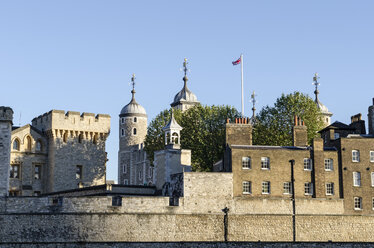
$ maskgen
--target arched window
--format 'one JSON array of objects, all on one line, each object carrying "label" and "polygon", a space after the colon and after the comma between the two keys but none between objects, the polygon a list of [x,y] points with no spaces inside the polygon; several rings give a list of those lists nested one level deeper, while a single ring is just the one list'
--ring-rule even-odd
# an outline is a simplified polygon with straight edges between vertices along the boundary
[{"label": "arched window", "polygon": [[179,144],[179,137],[178,133],[174,132],[172,135],[171,142],[173,144]]},{"label": "arched window", "polygon": [[124,122],[124,118],[122,116],[121,121],[122,125]]},{"label": "arched window", "polygon": [[36,144],[35,148],[37,152],[43,151],[42,150],[42,143],[39,139],[36,143]]},{"label": "arched window", "polygon": [[98,140],[98,136],[96,133],[93,138],[93,143],[96,144],[97,144]]},{"label": "arched window", "polygon": [[134,117],[133,122],[136,123],[137,121],[137,117]]},{"label": "arched window", "polygon": [[19,151],[20,149],[20,143],[18,139],[15,139],[13,142],[13,150],[15,150]]},{"label": "arched window", "polygon": [[31,151],[32,143],[30,136],[27,136],[26,139],[26,149],[27,151]]},{"label": "arched window", "polygon": [[67,143],[68,137],[68,132],[65,132],[63,136],[63,142]]},{"label": "arched window", "polygon": [[82,143],[83,138],[83,134],[80,134],[78,138],[78,142],[81,143]]},{"label": "arched window", "polygon": [[121,136],[124,136],[125,135],[124,130],[122,127],[121,132]]},{"label": "arched window", "polygon": [[137,135],[137,129],[135,127],[133,130],[133,135]]}]

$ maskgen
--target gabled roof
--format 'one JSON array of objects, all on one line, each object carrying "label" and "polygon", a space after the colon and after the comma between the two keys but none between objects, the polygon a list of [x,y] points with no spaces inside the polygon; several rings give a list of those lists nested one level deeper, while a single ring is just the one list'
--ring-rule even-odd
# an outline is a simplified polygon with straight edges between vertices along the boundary
[{"label": "gabled roof", "polygon": [[29,124],[27,124],[21,127],[12,127],[12,133],[15,133],[23,130],[29,128],[36,132],[37,133],[42,136],[44,136],[43,132],[42,132],[38,129]]},{"label": "gabled roof", "polygon": [[336,121],[330,125],[319,131],[319,133],[323,132],[327,130],[333,129],[348,130],[355,130],[355,128],[350,127],[350,126],[338,121]]}]

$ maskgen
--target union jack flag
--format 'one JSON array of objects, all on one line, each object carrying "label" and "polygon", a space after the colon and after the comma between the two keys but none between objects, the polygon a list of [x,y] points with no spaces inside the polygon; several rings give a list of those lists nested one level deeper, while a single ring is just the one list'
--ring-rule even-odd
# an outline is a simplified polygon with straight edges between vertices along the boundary
[{"label": "union jack flag", "polygon": [[241,58],[237,59],[237,60],[232,62],[233,65],[237,65],[241,63]]}]

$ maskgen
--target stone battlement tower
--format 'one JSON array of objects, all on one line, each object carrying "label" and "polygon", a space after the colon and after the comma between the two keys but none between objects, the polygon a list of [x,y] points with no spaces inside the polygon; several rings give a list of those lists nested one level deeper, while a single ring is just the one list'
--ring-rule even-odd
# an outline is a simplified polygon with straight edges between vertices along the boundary
[{"label": "stone battlement tower", "polygon": [[9,182],[10,155],[11,139],[11,134],[13,115],[13,110],[8,107],[0,106],[0,196],[8,196]]},{"label": "stone battlement tower", "polygon": [[71,111],[66,112],[62,110],[52,110],[32,120],[32,126],[40,131],[47,136],[48,144],[48,167],[43,171],[47,177],[45,192],[51,192],[97,185],[105,183],[106,167],[106,161],[105,142],[110,132],[110,116],[104,114],[82,113]]}]

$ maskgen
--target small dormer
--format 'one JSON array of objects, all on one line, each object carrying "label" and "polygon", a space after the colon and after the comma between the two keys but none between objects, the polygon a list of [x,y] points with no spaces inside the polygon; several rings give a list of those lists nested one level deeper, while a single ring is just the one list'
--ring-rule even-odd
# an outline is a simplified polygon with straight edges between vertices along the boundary
[{"label": "small dormer", "polygon": [[180,149],[180,132],[183,128],[177,123],[174,117],[173,108],[171,111],[171,118],[169,122],[163,129],[163,130],[165,133],[165,144],[166,148],[176,149]]}]

